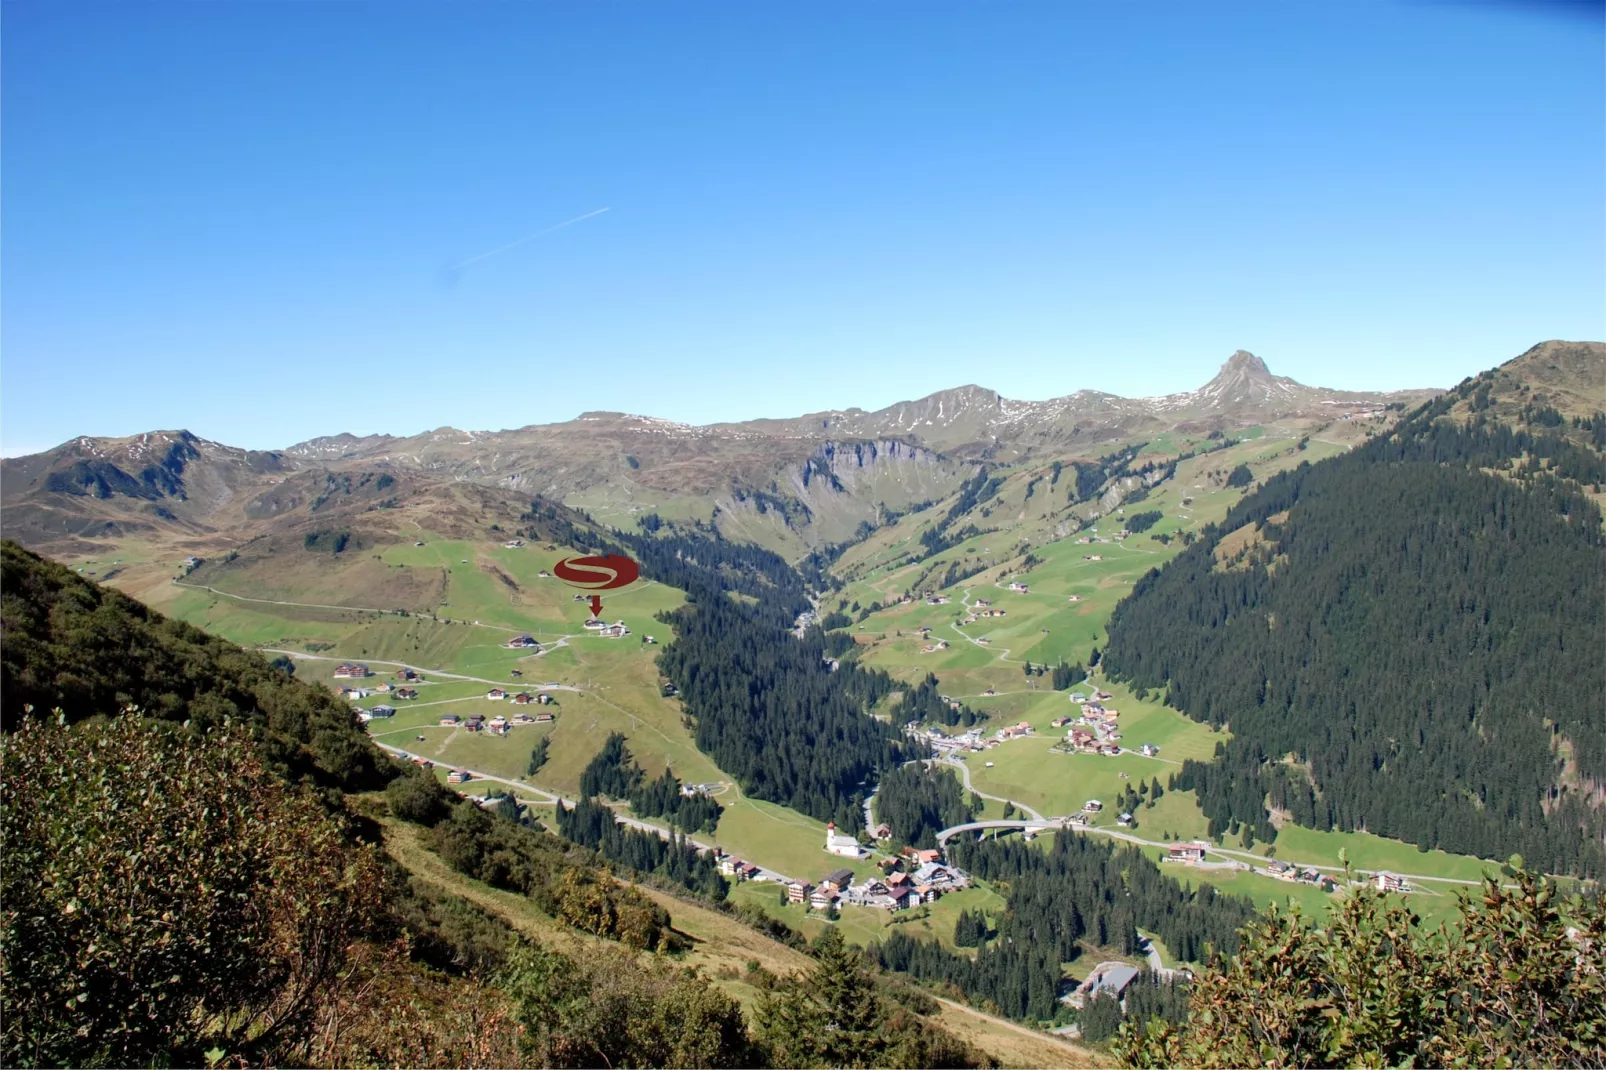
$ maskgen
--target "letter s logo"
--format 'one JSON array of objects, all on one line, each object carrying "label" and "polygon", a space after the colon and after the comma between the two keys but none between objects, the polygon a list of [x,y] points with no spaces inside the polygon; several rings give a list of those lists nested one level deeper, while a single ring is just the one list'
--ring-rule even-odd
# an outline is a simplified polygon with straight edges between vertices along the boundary
[{"label": "letter s logo", "polygon": [[567,559],[554,564],[553,571],[557,577],[570,585],[591,590],[608,590],[622,587],[636,580],[639,575],[639,566],[635,561],[621,555],[606,555]]}]

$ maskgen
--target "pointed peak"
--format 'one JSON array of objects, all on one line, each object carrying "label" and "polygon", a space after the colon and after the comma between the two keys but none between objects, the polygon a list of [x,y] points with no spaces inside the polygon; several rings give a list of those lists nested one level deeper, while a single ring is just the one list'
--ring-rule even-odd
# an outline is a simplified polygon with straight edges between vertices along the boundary
[{"label": "pointed peak", "polygon": [[1265,362],[1251,352],[1239,349],[1222,366],[1220,373],[1235,372],[1241,375],[1264,376],[1269,377],[1271,373]]}]

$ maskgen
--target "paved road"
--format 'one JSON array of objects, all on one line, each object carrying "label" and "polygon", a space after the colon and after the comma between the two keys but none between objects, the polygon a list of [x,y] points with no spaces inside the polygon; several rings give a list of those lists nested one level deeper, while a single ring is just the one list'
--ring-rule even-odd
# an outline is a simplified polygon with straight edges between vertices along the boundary
[{"label": "paved road", "polygon": [[[519,682],[510,683],[507,679],[496,680],[449,672],[435,668],[424,667],[401,662],[370,658],[357,659],[366,664],[386,665],[409,669],[430,676],[463,681],[485,683],[505,689],[512,687],[519,690],[544,691],[565,691],[582,693],[584,689],[570,685],[551,683],[538,684]],[[311,660],[345,662],[353,659],[310,654],[291,650],[261,647],[256,649],[270,653],[282,654],[298,660]]]},{"label": "paved road", "polygon": [[173,585],[191,589],[204,590],[219,596],[250,603],[310,608],[324,608],[334,610],[439,620],[446,623],[456,623],[487,628],[515,635],[520,634],[517,630],[503,627],[483,624],[477,621],[455,620],[443,617],[435,617],[419,612],[356,606],[297,602],[295,601],[254,598],[226,592],[208,585],[184,583],[175,579]]},{"label": "paved road", "polygon": [[[475,779],[496,783],[512,788],[520,802],[534,802],[539,805],[551,805],[559,803],[571,808],[576,805],[576,801],[524,782],[513,780],[476,770],[454,765],[453,768],[463,769]],[[615,811],[615,819],[624,825],[653,833],[667,840],[674,838],[671,830]],[[791,882],[792,878],[774,871],[760,867],[760,879],[784,884]],[[376,741],[376,745],[387,752],[400,757],[410,757],[412,752],[387,744]],[[682,840],[703,851],[714,851],[714,845],[683,835]],[[538,797],[533,800],[519,797],[517,792],[526,792]]]},{"label": "paved road", "polygon": [[[1057,819],[1045,819],[1033,812],[1032,819],[982,821],[967,823],[946,828],[937,834],[938,842],[944,842],[952,836],[963,832],[1002,828],[1061,830],[1101,835],[1143,847],[1168,848],[1172,844],[1159,841],[1150,841],[1119,830],[1099,827],[1064,825]],[[1264,865],[1267,859],[1244,851],[1222,848],[1211,845],[1207,847],[1208,853],[1229,857],[1234,865],[1244,864],[1238,860]],[[1482,882],[1422,874],[1398,873],[1412,882],[1435,882],[1479,887]],[[1299,868],[1334,873],[1343,873],[1343,866],[1297,862]],[[1375,874],[1380,871],[1351,867],[1353,873],[1363,876]],[[1250,865],[1257,872],[1263,872],[1262,868]]]},{"label": "paved road", "polygon": [[964,762],[953,761],[948,759],[932,759],[958,769],[966,790],[986,799],[1013,804],[1019,810],[1035,821],[1045,821],[1042,815],[1032,808],[1020,802],[980,792],[972,787],[969,768]]}]

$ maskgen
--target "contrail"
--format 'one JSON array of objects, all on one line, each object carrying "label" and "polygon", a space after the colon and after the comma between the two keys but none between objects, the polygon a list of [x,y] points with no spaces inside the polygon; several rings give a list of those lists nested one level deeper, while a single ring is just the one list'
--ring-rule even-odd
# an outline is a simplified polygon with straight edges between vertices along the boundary
[{"label": "contrail", "polygon": [[609,211],[611,207],[604,207],[559,223],[503,246],[469,258],[448,267],[447,271],[457,271],[467,266],[513,249],[537,238],[603,213]]}]

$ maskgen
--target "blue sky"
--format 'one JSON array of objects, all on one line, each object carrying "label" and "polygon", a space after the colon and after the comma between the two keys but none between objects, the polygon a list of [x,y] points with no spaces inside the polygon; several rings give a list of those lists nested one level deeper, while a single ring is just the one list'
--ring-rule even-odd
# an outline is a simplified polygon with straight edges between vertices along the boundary
[{"label": "blue sky", "polygon": [[[1547,338],[1606,338],[1606,53],[1599,14],[1563,5],[1408,3],[621,4],[81,3],[13,0],[3,6],[4,273],[0,301],[0,447],[14,455],[76,436],[183,427],[228,443],[268,449],[326,433],[517,427],[610,408],[700,423],[888,403],[971,382],[1033,400],[1088,387],[1137,396],[1197,387],[1238,347],[1304,382],[1357,389],[1451,384]],[[449,267],[602,207],[609,210],[450,272]]]}]

